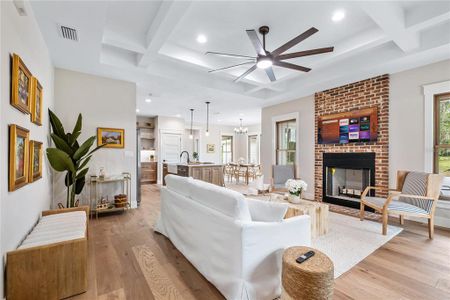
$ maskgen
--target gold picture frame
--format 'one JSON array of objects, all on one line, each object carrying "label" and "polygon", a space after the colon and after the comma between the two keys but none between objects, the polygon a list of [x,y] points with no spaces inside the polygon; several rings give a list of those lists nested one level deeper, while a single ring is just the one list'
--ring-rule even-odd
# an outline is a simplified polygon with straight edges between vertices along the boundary
[{"label": "gold picture frame", "polygon": [[124,148],[125,142],[125,130],[123,129],[111,128],[97,128],[97,145],[99,146],[103,144],[108,144],[103,148]]},{"label": "gold picture frame", "polygon": [[42,114],[43,106],[42,108],[43,96],[43,91],[42,86],[35,76],[32,77],[32,82],[31,87],[32,85],[31,98],[31,122],[35,123],[37,125],[41,126],[42,124]]},{"label": "gold picture frame", "polygon": [[207,153],[215,153],[215,144],[207,144]]},{"label": "gold picture frame", "polygon": [[9,191],[14,191],[21,187],[25,186],[28,182],[29,152],[29,130],[26,129],[14,124],[11,124],[9,130],[10,128],[9,145]]},{"label": "gold picture frame", "polygon": [[41,142],[31,140],[29,143],[29,173],[28,182],[32,183],[32,182],[36,181],[42,177],[43,151],[43,147]]},{"label": "gold picture frame", "polygon": [[11,105],[16,108],[20,111],[26,114],[30,114],[31,109],[32,79],[32,75],[22,60],[17,54],[13,54],[12,59],[12,78],[11,82],[12,86],[11,89]]}]

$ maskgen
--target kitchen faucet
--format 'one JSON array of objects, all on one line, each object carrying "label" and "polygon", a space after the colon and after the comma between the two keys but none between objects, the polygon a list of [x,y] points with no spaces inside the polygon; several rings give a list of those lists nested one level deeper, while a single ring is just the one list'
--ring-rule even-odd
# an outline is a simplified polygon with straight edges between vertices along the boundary
[{"label": "kitchen faucet", "polygon": [[190,156],[188,151],[182,151],[180,155],[180,162],[181,160],[181,159],[184,153],[188,154],[187,155],[187,164],[191,163],[190,162]]}]

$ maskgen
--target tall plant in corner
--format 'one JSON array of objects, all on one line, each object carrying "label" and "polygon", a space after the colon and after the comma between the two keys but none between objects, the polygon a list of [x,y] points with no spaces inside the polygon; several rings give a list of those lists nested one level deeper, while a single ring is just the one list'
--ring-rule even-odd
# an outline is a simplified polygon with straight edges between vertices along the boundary
[{"label": "tall plant in corner", "polygon": [[46,153],[49,162],[53,169],[59,172],[66,172],[65,179],[65,185],[67,189],[67,198],[66,207],[73,207],[75,204],[75,197],[81,193],[86,182],[85,178],[89,168],[87,165],[95,151],[96,151],[107,144],[103,144],[91,150],[96,137],[92,136],[80,145],[77,140],[81,133],[82,125],[82,116],[80,113],[74,128],[71,132],[66,133],[62,124],[58,117],[49,109],[49,117],[52,130],[51,138],[56,148],[47,148]]}]

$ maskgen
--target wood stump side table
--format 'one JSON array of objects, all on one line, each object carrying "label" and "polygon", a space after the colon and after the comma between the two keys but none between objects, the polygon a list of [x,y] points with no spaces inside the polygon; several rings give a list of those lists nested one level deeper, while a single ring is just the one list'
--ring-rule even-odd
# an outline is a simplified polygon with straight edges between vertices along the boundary
[{"label": "wood stump side table", "polygon": [[[297,300],[306,299],[311,300],[333,299],[334,273],[334,265],[330,258],[318,250],[307,247],[299,246],[286,249],[283,255],[282,268],[282,291],[281,300]],[[295,259],[311,250],[316,254],[301,264],[297,263]]]}]

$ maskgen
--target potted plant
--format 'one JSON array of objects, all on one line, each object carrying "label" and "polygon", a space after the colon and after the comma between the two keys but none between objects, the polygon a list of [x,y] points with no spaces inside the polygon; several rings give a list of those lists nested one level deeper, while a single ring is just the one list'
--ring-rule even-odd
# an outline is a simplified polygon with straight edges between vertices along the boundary
[{"label": "potted plant", "polygon": [[304,180],[300,180],[288,179],[285,185],[288,190],[289,194],[288,198],[289,202],[294,203],[299,203],[301,199],[302,195],[303,192],[307,190],[307,184]]},{"label": "potted plant", "polygon": [[199,156],[198,152],[193,152],[193,155],[194,161],[198,162],[199,160]]},{"label": "potted plant", "polygon": [[81,135],[82,123],[82,116],[80,113],[76,123],[72,132],[66,132],[59,118],[49,109],[49,117],[52,131],[51,138],[53,140],[55,147],[46,149],[46,154],[50,164],[53,169],[58,172],[66,172],[65,179],[65,185],[67,188],[66,208],[75,207],[75,196],[81,193],[85,184],[85,177],[89,169],[87,166],[94,152],[107,144],[103,144],[90,151],[96,138],[93,135],[84,142],[80,144],[77,139]]}]

